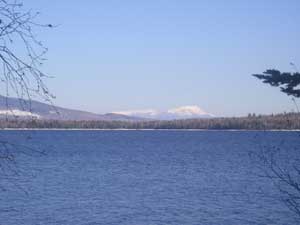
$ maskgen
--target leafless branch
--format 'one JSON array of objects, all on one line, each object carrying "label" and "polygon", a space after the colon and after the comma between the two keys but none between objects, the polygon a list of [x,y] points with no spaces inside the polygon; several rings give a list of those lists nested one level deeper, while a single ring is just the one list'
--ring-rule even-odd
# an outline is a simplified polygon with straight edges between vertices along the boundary
[{"label": "leafless branch", "polygon": [[[2,66],[0,74],[0,83],[4,89],[2,94],[6,96],[13,96],[18,98],[21,107],[31,111],[31,106],[30,102],[33,97],[37,97],[41,98],[45,101],[52,103],[53,96],[45,84],[45,80],[51,77],[40,70],[45,60],[45,55],[48,50],[36,36],[35,31],[39,28],[53,28],[52,24],[41,24],[36,21],[39,13],[31,10],[26,10],[21,2],[17,0],[0,0],[0,66]],[[0,176],[1,180],[6,179],[12,179],[13,175],[18,176],[20,171],[16,162],[15,153],[24,155],[33,154],[43,154],[43,152],[37,150],[26,146],[22,146],[2,140],[0,142]],[[11,109],[6,102],[8,111]]]}]

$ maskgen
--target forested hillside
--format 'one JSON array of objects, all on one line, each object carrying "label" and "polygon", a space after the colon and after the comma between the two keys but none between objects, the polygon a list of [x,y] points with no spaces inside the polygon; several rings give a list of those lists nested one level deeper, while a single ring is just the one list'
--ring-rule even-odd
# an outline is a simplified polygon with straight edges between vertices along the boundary
[{"label": "forested hillside", "polygon": [[71,121],[49,120],[40,120],[36,119],[30,120],[0,120],[0,128],[38,128],[42,129],[46,128],[53,129],[122,129],[206,129],[215,130],[232,129],[259,130],[282,129],[287,130],[300,129],[300,113],[283,113],[285,114],[267,115],[260,115],[258,116],[250,114],[246,117],[217,118],[203,119],[172,120],[170,121],[95,121]]}]

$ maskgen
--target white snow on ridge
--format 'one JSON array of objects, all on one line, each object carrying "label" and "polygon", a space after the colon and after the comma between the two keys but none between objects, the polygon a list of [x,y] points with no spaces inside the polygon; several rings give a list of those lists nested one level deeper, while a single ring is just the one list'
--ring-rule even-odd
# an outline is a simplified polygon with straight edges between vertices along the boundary
[{"label": "white snow on ridge", "polygon": [[151,109],[146,109],[144,110],[136,110],[120,111],[114,112],[112,113],[119,114],[120,114],[128,116],[144,115],[153,116],[155,116],[159,114],[159,112],[155,110]]},{"label": "white snow on ridge", "polygon": [[126,111],[112,112],[115,113],[130,116],[140,117],[144,118],[153,119],[163,119],[161,120],[177,119],[198,118],[213,117],[213,115],[209,113],[208,113],[199,107],[195,105],[190,105],[192,106],[184,106],[167,110],[168,111],[160,111],[152,109],[140,110],[130,110]]},{"label": "white snow on ridge", "polygon": [[0,115],[12,116],[29,117],[41,118],[41,116],[37,114],[27,111],[24,111],[16,109],[11,109],[13,110],[0,110]]},{"label": "white snow on ridge", "polygon": [[191,105],[193,106],[184,106],[168,110],[167,112],[172,114],[176,114],[182,116],[189,116],[198,115],[200,116],[205,115],[209,115],[208,113],[203,110],[199,107],[195,105]]}]

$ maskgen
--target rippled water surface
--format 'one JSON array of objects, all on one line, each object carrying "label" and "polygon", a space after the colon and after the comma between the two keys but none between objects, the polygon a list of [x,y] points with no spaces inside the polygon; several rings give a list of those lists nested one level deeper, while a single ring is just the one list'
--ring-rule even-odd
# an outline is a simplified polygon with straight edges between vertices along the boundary
[{"label": "rippled water surface", "polygon": [[[269,180],[259,176],[259,170],[251,159],[251,154],[259,151],[266,146],[280,145],[289,151],[300,146],[300,136],[295,132],[256,132],[196,131],[0,131],[0,139],[16,145],[13,149],[16,165],[9,168],[5,166],[1,173],[0,190],[0,225],[38,224],[73,225],[79,224],[90,225],[104,224],[149,225],[185,224],[190,225],[212,224],[239,225],[247,224],[276,225],[296,224],[294,216],[279,199],[278,193]],[[293,151],[293,157],[297,157],[297,151]]]}]

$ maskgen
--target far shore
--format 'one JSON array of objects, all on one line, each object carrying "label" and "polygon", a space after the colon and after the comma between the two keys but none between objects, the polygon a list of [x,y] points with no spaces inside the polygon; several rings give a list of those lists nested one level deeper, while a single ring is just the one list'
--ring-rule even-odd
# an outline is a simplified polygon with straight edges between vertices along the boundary
[{"label": "far shore", "polygon": [[295,130],[289,129],[273,129],[259,130],[251,129],[253,130],[247,129],[124,129],[120,128],[114,129],[97,129],[69,128],[18,128],[2,128],[1,131],[187,131],[194,132],[192,131],[205,132],[209,131],[214,132],[222,131],[233,132],[266,132],[264,131],[271,132],[300,132],[300,130],[298,129],[293,129]]}]

